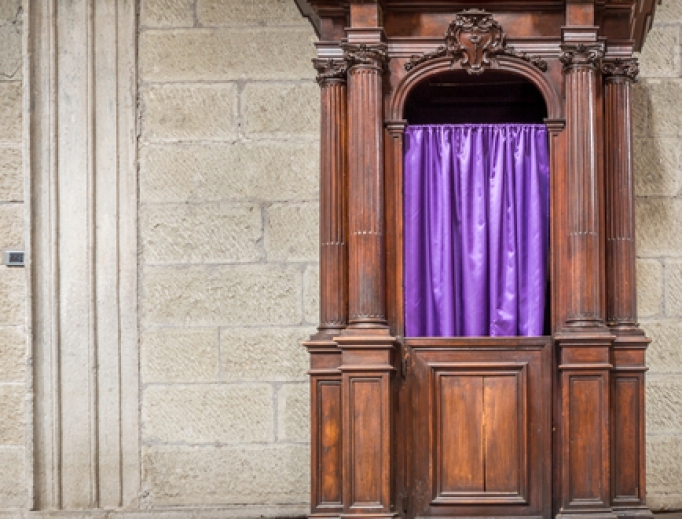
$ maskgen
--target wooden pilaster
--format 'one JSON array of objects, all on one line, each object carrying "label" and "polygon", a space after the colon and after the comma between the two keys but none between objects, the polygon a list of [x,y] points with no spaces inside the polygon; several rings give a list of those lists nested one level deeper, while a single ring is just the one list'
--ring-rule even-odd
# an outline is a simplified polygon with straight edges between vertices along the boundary
[{"label": "wooden pilaster", "polygon": [[602,64],[602,71],[605,76],[606,209],[607,213],[606,242],[607,322],[616,338],[612,347],[611,416],[611,493],[614,512],[621,518],[653,517],[646,504],[644,381],[646,347],[650,341],[637,324],[636,291],[636,266],[634,204],[634,180],[633,176],[631,84],[639,73],[635,59],[607,59]]},{"label": "wooden pilaster", "polygon": [[581,27],[573,34],[565,30],[561,59],[564,65],[566,101],[567,166],[565,179],[566,207],[565,235],[568,255],[560,260],[568,281],[566,322],[555,338],[559,349],[559,447],[558,461],[560,466],[558,503],[560,515],[588,517],[614,517],[610,504],[609,399],[610,377],[610,347],[613,339],[604,323],[602,312],[603,283],[601,263],[602,249],[599,170],[597,66],[603,54],[603,44],[596,42],[596,31]]},{"label": "wooden pilaster", "polygon": [[321,88],[321,125],[320,238],[320,325],[317,333],[305,344],[311,356],[310,384],[311,388],[311,517],[338,517],[343,510],[342,447],[342,420],[341,351],[334,339],[346,326],[348,318],[347,248],[347,92],[346,84],[347,66],[344,59],[315,59],[314,63],[318,73],[318,82]]}]

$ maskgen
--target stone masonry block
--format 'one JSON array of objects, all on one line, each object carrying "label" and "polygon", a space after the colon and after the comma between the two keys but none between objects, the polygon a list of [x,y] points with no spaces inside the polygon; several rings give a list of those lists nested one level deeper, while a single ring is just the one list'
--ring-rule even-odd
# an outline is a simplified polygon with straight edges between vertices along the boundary
[{"label": "stone masonry block", "polygon": [[634,156],[635,186],[637,195],[642,196],[660,195],[665,196],[674,196],[679,192],[680,168],[680,158],[681,152],[679,140],[673,139],[662,139],[635,139],[634,144]]},{"label": "stone masonry block", "polygon": [[319,144],[315,143],[252,143],[235,145],[221,145],[146,146],[141,149],[140,186],[140,197],[143,202],[204,201],[227,199],[237,200],[256,199],[267,201],[281,201],[310,200],[318,197]]},{"label": "stone masonry block", "polygon": [[209,85],[161,85],[151,87],[142,91],[143,115],[142,135],[145,140],[155,141],[164,140],[227,140],[236,138],[237,87],[233,84]]},{"label": "stone masonry block", "polygon": [[[655,18],[655,22],[660,23],[667,23],[682,22],[682,4],[677,0],[664,0],[661,5],[657,7]],[[649,44],[647,39],[645,46]]]},{"label": "stone masonry block", "polygon": [[24,219],[23,215],[24,205],[20,203],[15,203],[11,204],[0,204],[0,248],[5,249],[10,248],[21,247],[23,243],[23,229]]},{"label": "stone masonry block", "polygon": [[2,448],[0,451],[0,502],[3,508],[21,507],[26,505],[26,491],[27,487],[25,475],[26,456],[24,448]]},{"label": "stone masonry block", "polygon": [[140,368],[143,383],[174,382],[192,382],[213,381],[217,380],[219,366],[218,329],[185,329],[171,328],[165,329],[148,330],[141,334],[140,343]]},{"label": "stone masonry block", "polygon": [[680,488],[679,484],[682,479],[682,463],[678,460],[682,460],[682,437],[678,436],[647,436],[647,491],[654,493],[657,491],[668,492],[679,492]]},{"label": "stone masonry block", "polygon": [[147,325],[215,325],[230,326],[269,325],[299,325],[302,320],[302,273],[299,268],[288,266],[246,265],[240,266],[190,267],[183,268],[165,267],[148,267],[143,270],[142,289],[145,296],[142,302],[143,323]]},{"label": "stone masonry block", "polygon": [[152,30],[141,33],[139,46],[140,76],[143,81],[181,81],[214,80],[314,79],[315,73],[310,61],[315,55],[313,43],[317,40],[311,26],[280,28],[221,29],[163,30]]},{"label": "stone masonry block", "polygon": [[666,262],[665,271],[665,310],[667,316],[682,317],[682,261],[676,260],[670,260]]},{"label": "stone masonry block", "polygon": [[682,82],[679,80],[653,80],[649,79],[647,83],[650,101],[650,119],[649,123],[652,134],[657,137],[674,136],[679,136],[682,131],[682,105],[679,101],[682,97]]},{"label": "stone masonry block", "polygon": [[192,444],[269,442],[273,441],[274,416],[272,387],[268,385],[200,385],[149,386],[144,392],[142,404],[142,417],[143,439],[147,441],[168,443],[183,442]]},{"label": "stone masonry block", "polygon": [[23,445],[24,439],[24,396],[25,388],[23,384],[15,385],[0,385],[0,445]]},{"label": "stone masonry block", "polygon": [[300,384],[286,384],[282,386],[278,392],[278,441],[301,442],[310,442],[310,395],[309,384],[305,383]]},{"label": "stone masonry block", "polygon": [[292,0],[260,0],[256,2],[245,2],[241,0],[197,0],[197,12],[199,21],[202,26],[227,26],[250,25],[277,25],[281,24],[292,25],[303,25],[308,22],[302,15]]},{"label": "stone masonry block", "polygon": [[194,25],[193,0],[142,0],[140,11],[140,25],[143,27],[190,27]]},{"label": "stone masonry block", "polygon": [[662,256],[678,256],[682,248],[682,200],[672,199],[638,199],[636,203],[636,217],[637,221],[636,236],[638,253],[641,257]]},{"label": "stone masonry block", "polygon": [[291,83],[248,84],[245,88],[243,94],[246,133],[250,136],[269,137],[289,137],[293,135],[309,135],[317,138],[319,131],[319,87],[311,81],[309,84]]},{"label": "stone masonry block", "polygon": [[265,248],[269,261],[318,261],[319,255],[319,209],[317,203],[302,203],[300,204],[274,204],[267,210],[266,217]]},{"label": "stone masonry block", "polygon": [[306,271],[304,277],[304,304],[305,318],[306,322],[317,325],[319,324],[320,310],[319,304],[320,298],[320,271],[318,266],[310,266]]},{"label": "stone masonry block", "polygon": [[262,237],[262,216],[260,206],[253,204],[212,203],[214,204],[196,204],[146,205],[141,208],[140,234],[145,263],[216,263],[255,262],[263,257],[259,243]]},{"label": "stone masonry block", "polygon": [[674,26],[656,26],[648,33],[645,45],[641,55],[640,61],[641,77],[678,77],[680,73],[680,26]]},{"label": "stone masonry block", "polygon": [[20,23],[8,23],[4,24],[0,23],[0,81],[9,80],[20,80],[22,77],[22,28]]},{"label": "stone masonry block", "polygon": [[221,330],[220,339],[224,377],[230,381],[306,381],[306,371],[308,367],[308,353],[301,345],[301,341],[306,340],[314,332],[314,328],[226,328]]},{"label": "stone masonry block", "polygon": [[20,148],[15,148],[8,147],[0,149],[0,201],[19,201],[23,200],[22,152]]},{"label": "stone masonry block", "polygon": [[265,503],[307,503],[309,499],[309,447],[305,445],[274,445],[268,446],[200,447],[183,447],[167,446],[146,448],[142,453],[143,481],[149,490],[151,503],[156,506],[194,505],[198,503],[205,505]]},{"label": "stone masonry block", "polygon": [[641,81],[632,85],[632,114],[633,136],[647,136],[649,132],[649,98],[648,83]]},{"label": "stone masonry block", "polygon": [[638,313],[640,317],[653,317],[662,314],[663,292],[663,267],[660,261],[656,260],[645,260],[641,259],[637,261],[637,293]]},{"label": "stone masonry block", "polygon": [[647,379],[646,388],[646,404],[647,432],[652,433],[664,433],[675,434],[682,430],[682,385],[682,375],[675,376],[665,376],[651,377]]},{"label": "stone masonry block", "polygon": [[4,82],[0,81],[0,140],[7,140],[20,141],[22,137],[22,81],[10,81]]},{"label": "stone masonry block", "polygon": [[0,313],[0,326],[9,325],[23,325],[25,318],[25,309],[27,288],[26,286],[25,269],[9,268],[4,266],[0,266],[0,308],[4,309]]},{"label": "stone masonry block", "polygon": [[21,327],[0,327],[0,382],[10,382],[23,383],[24,381],[26,366],[26,341],[25,330]]},{"label": "stone masonry block", "polygon": [[11,24],[17,19],[20,12],[21,6],[21,0],[0,0],[0,24]]},{"label": "stone masonry block", "polygon": [[654,321],[652,322],[642,323],[643,330],[653,339],[647,351],[647,364],[653,373],[657,373],[682,372],[682,323],[675,321]]}]

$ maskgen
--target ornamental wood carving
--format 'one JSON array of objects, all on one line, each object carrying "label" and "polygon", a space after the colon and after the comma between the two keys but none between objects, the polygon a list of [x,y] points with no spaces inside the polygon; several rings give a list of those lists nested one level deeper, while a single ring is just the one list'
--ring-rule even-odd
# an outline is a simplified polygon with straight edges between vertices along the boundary
[{"label": "ornamental wood carving", "polygon": [[449,26],[445,34],[445,45],[430,53],[416,54],[405,65],[405,70],[410,71],[421,64],[432,59],[443,57],[451,57],[453,65],[458,59],[462,67],[471,75],[480,75],[489,67],[496,55],[502,54],[517,57],[531,63],[543,71],[547,71],[547,63],[543,60],[536,56],[530,56],[525,53],[517,51],[506,43],[506,34],[499,23],[493,19],[492,15],[484,10],[471,9],[460,12]]}]

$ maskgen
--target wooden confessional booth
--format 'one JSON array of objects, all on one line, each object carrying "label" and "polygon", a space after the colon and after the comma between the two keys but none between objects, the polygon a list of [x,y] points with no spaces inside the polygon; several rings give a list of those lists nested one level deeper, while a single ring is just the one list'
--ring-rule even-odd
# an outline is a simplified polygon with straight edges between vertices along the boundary
[{"label": "wooden confessional booth", "polygon": [[[321,312],[319,332],[306,342],[311,366],[312,517],[600,517],[652,517],[645,500],[644,378],[647,337],[637,325],[633,196],[631,85],[639,73],[636,59],[655,12],[654,0],[300,0],[320,35],[315,62],[321,91]],[[423,202],[413,170],[428,169],[448,150],[450,164],[462,159],[460,145],[440,141],[438,158],[413,156],[417,134],[441,126],[451,133],[482,132],[501,124],[513,129],[526,125],[540,136],[534,145],[546,157],[547,203],[539,226],[546,229],[546,256],[511,277],[520,284],[538,281],[542,292],[541,326],[525,333],[436,332],[425,336],[405,326],[418,312],[406,290],[435,269],[411,265],[414,245],[407,254],[406,236],[426,248],[443,246],[415,231],[404,205]],[[432,188],[427,203],[463,204],[492,187]],[[495,172],[520,183],[522,174],[504,170],[517,159],[536,154],[514,148]],[[470,283],[485,257],[470,253],[456,283]],[[483,242],[489,252],[510,235],[505,226]],[[418,297],[417,305],[439,298],[444,288],[436,283]],[[466,220],[445,209],[427,227]],[[536,220],[520,211],[512,230]],[[513,260],[523,262],[530,254],[520,241]],[[475,291],[456,300],[468,304],[477,298]],[[444,181],[459,182],[461,174],[452,170]],[[491,288],[500,281],[483,274]],[[511,287],[510,299],[524,300]],[[522,194],[515,204],[530,204]],[[460,319],[455,309],[448,318]]]}]

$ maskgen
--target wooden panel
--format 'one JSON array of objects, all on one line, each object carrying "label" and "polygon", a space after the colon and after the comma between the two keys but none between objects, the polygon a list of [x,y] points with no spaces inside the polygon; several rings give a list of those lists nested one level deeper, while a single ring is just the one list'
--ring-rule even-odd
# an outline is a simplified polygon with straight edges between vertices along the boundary
[{"label": "wooden panel", "polygon": [[463,363],[459,364],[437,364],[433,366],[436,417],[434,465],[438,467],[436,474],[437,502],[462,502],[471,503],[491,501],[513,503],[526,502],[527,474],[526,421],[525,378],[526,364],[514,364],[491,363],[477,365]]},{"label": "wooden panel", "polygon": [[380,435],[374,433],[382,430],[381,413],[382,401],[381,378],[362,378],[350,381],[350,392],[351,434],[352,442],[350,455],[352,462],[350,503],[354,506],[381,506],[381,491],[380,487],[382,462],[381,455],[382,446]]},{"label": "wooden panel", "polygon": [[317,505],[323,507],[342,507],[342,480],[341,473],[342,469],[341,448],[341,384],[340,380],[317,380],[316,397],[317,416],[318,420],[316,425],[317,447],[317,457],[318,479],[313,483],[317,485]]},{"label": "wooden panel", "polygon": [[464,376],[441,373],[437,378],[437,390],[438,400],[437,407],[440,411],[437,428],[438,441],[437,460],[439,464],[439,495],[467,491],[483,492],[485,488],[484,482],[483,399],[483,388],[484,378],[480,376]]},{"label": "wooden panel", "polygon": [[551,510],[551,349],[547,338],[498,338],[436,339],[418,338],[404,341],[411,352],[407,381],[411,394],[411,431],[408,436],[410,456],[407,493],[411,497],[407,516],[495,516],[519,516],[549,517]]},{"label": "wooden panel", "polygon": [[503,493],[518,494],[522,491],[521,477],[525,470],[520,464],[526,462],[524,445],[525,439],[522,433],[525,420],[522,397],[519,393],[521,389],[516,376],[503,376],[499,377],[486,377],[484,383],[484,397],[485,475],[485,491],[495,493]]},{"label": "wooden panel", "polygon": [[602,450],[603,440],[603,421],[607,419],[607,410],[601,405],[603,401],[603,379],[599,376],[578,376],[574,375],[570,377],[569,392],[570,405],[569,410],[570,466],[570,488],[569,493],[572,504],[581,505],[580,501],[602,502],[603,493],[601,460],[604,458]]},{"label": "wooden panel", "polygon": [[613,457],[613,466],[614,502],[640,499],[638,488],[639,484],[639,420],[639,402],[640,388],[638,374],[628,376],[616,376],[614,381],[613,406],[616,426],[613,433],[614,451],[619,455]]}]

